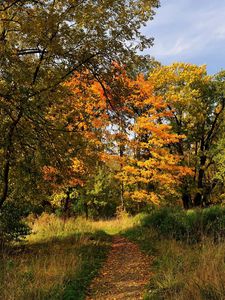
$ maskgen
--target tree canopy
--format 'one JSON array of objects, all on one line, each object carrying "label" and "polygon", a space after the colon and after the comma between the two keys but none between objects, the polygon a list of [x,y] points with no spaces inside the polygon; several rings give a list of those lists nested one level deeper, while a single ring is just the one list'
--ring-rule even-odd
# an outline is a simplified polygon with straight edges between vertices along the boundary
[{"label": "tree canopy", "polygon": [[[132,64],[139,59],[136,53],[138,49],[143,49],[152,44],[152,39],[147,38],[141,34],[140,29],[154,14],[154,10],[158,5],[158,1],[154,0],[150,1],[81,1],[35,1],[29,0],[21,1],[13,0],[11,1],[3,1],[0,5],[0,101],[1,125],[1,155],[0,159],[2,167],[1,180],[0,205],[2,206],[9,193],[14,189],[18,182],[15,178],[21,178],[21,182],[27,179],[23,176],[25,168],[30,178],[33,173],[38,173],[40,161],[48,159],[54,152],[56,157],[61,157],[56,150],[58,143],[62,143],[61,135],[57,135],[50,121],[45,117],[51,106],[62,100],[67,92],[66,86],[62,84],[76,71],[84,69],[90,70],[90,74],[101,80],[103,75],[106,77],[113,61],[120,61]],[[38,178],[37,174],[33,177]]]},{"label": "tree canopy", "polygon": [[1,166],[0,183],[0,209],[10,204],[26,207],[26,211],[41,211],[46,208],[55,211],[59,210],[66,215],[84,213],[97,217],[115,215],[117,209],[126,209],[133,213],[156,205],[170,205],[183,203],[184,209],[196,206],[207,206],[213,203],[223,201],[224,189],[224,113],[225,109],[224,94],[224,72],[211,76],[207,74],[206,67],[183,63],[175,63],[170,66],[163,66],[153,59],[139,55],[139,51],[151,46],[154,40],[141,35],[141,27],[153,18],[156,9],[159,5],[159,1],[114,1],[110,0],[98,1],[13,1],[1,2],[0,7],[0,159]]}]

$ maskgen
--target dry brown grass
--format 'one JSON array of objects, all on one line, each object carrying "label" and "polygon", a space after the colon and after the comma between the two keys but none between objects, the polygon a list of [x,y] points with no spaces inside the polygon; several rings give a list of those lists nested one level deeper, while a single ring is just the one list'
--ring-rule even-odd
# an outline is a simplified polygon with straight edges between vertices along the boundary
[{"label": "dry brown grass", "polygon": [[154,241],[155,257],[155,263],[153,266],[154,275],[151,281],[148,295],[145,299],[151,299],[158,300],[162,299],[167,300],[185,300],[189,299],[196,300],[225,300],[225,242],[215,243],[209,239],[204,240],[201,244],[192,245],[188,245],[182,242],[167,239],[157,240],[153,237]]},{"label": "dry brown grass", "polygon": [[93,229],[94,228],[96,230],[103,230],[108,234],[113,235],[118,234],[122,231],[124,231],[134,227],[134,226],[139,224],[139,220],[141,220],[137,217],[130,217],[128,214],[124,213],[120,213],[120,215],[116,218],[109,220],[105,220],[93,222],[91,224]]},{"label": "dry brown grass", "polygon": [[82,218],[63,220],[54,215],[43,214],[39,219],[34,219],[31,215],[28,221],[32,227],[32,234],[27,237],[26,244],[16,248],[11,252],[4,252],[2,259],[0,259],[2,275],[0,275],[0,300],[35,299],[55,299],[55,296],[50,293],[59,287],[64,290],[66,281],[80,271],[84,262],[80,254],[80,249],[96,243],[91,236],[99,231],[104,231],[110,234],[117,234],[120,230],[129,228],[133,226],[135,222],[133,218],[131,218],[124,214],[118,218],[108,221],[98,221],[96,222]]},{"label": "dry brown grass", "polygon": [[[24,299],[27,297],[31,299],[43,299],[42,294],[48,294],[54,287],[59,285],[63,286],[63,283],[67,277],[75,273],[80,264],[79,258],[77,255],[77,250],[80,245],[74,245],[71,239],[71,243],[65,243],[63,246],[59,244],[53,244],[49,245],[49,249],[46,249],[46,247],[40,246],[40,248],[35,250],[34,249],[29,253],[25,253],[18,255],[15,257],[9,256],[5,256],[5,259],[3,289],[1,299],[9,300],[14,299]],[[79,242],[83,244],[83,241]]]},{"label": "dry brown grass", "polygon": [[83,218],[71,219],[65,221],[53,215],[43,214],[40,218],[34,221],[31,217],[29,223],[33,223],[32,230],[33,233],[28,237],[25,245],[18,245],[12,250],[4,252],[0,261],[1,272],[0,279],[0,300],[35,299],[55,299],[51,292],[59,287],[63,290],[65,288],[65,282],[79,273],[84,262],[80,254],[80,249],[97,244],[97,241],[93,240],[92,235],[99,230],[102,226],[93,226],[92,221],[87,221]]},{"label": "dry brown grass", "polygon": [[196,299],[209,300],[225,300],[225,243],[215,244],[209,240],[204,242],[199,250],[193,251],[192,255],[198,256],[197,261],[194,267],[192,272],[188,272],[185,288],[182,294],[180,299],[184,300],[188,298]]}]

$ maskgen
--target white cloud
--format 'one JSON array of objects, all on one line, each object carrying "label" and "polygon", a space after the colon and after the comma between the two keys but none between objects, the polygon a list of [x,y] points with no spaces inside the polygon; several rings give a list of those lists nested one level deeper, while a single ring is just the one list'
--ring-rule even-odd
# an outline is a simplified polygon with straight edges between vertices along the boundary
[{"label": "white cloud", "polygon": [[166,47],[161,43],[156,44],[156,47],[150,52],[154,55],[157,54],[157,56],[174,56],[181,53],[186,50],[190,48],[191,46],[191,44],[186,42],[181,38],[179,38],[175,43],[174,45],[170,44],[169,45],[167,44],[168,47]]},{"label": "white cloud", "polygon": [[143,31],[147,35],[155,37],[155,46],[147,52],[163,62],[163,60],[170,61],[183,61],[187,60],[202,63],[201,57],[205,56],[203,63],[207,63],[207,59],[212,64],[212,56],[220,54],[221,56],[221,63],[225,68],[225,60],[223,57],[223,52],[225,52],[225,1],[217,0],[212,1],[210,0],[162,0],[162,7],[156,12],[155,20],[151,21]]}]

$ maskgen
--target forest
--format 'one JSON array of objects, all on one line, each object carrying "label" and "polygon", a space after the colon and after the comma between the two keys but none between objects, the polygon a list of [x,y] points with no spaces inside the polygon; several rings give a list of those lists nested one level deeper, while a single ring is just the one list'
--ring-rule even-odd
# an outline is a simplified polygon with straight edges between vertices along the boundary
[{"label": "forest", "polygon": [[[143,35],[141,28],[151,21],[160,5],[159,0],[76,0],[23,0],[10,0],[0,2],[0,247],[0,293],[3,300],[18,299],[109,299],[182,299],[225,300],[225,123],[225,70],[213,75],[207,73],[207,67],[184,62],[176,62],[165,66],[149,55],[141,55],[142,51],[153,46],[153,39]],[[104,283],[104,274],[109,274],[111,285]],[[121,288],[114,287],[121,275],[127,280],[120,280]],[[119,275],[120,264],[118,260],[124,261]]]}]

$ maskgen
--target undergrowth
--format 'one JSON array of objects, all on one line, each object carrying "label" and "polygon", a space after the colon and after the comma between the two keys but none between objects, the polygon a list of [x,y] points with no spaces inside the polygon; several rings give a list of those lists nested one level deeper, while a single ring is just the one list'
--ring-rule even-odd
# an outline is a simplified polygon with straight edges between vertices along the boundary
[{"label": "undergrowth", "polygon": [[122,214],[118,218],[107,221],[100,221],[96,222],[79,217],[64,220],[54,215],[44,214],[37,219],[31,216],[28,219],[28,223],[32,230],[32,234],[27,237],[26,241],[4,249],[0,258],[0,295],[1,300],[34,299],[46,299],[80,300],[85,299],[85,295],[88,287],[91,281],[96,275],[106,257],[108,251],[111,243],[111,235],[118,234],[123,228],[123,230],[133,227],[136,222],[136,218],[131,218],[126,214]]},{"label": "undergrowth", "polygon": [[147,300],[184,300],[188,299],[197,300],[225,300],[225,244],[223,232],[224,216],[225,218],[224,209],[216,208],[212,208],[202,211],[199,210],[186,212],[172,209],[157,210],[146,216],[141,219],[141,225],[125,231],[122,233],[127,237],[133,241],[138,243],[143,251],[147,252],[152,258],[152,271],[153,275],[148,286],[145,298]]},{"label": "undergrowth", "polygon": [[51,299],[80,300],[85,298],[86,290],[92,279],[97,273],[107,254],[111,241],[111,237],[102,231],[96,229],[91,226],[91,222],[86,222],[82,219],[64,221],[54,216],[44,215],[33,223],[33,233],[28,238],[26,243],[12,246],[4,249],[0,258],[0,267],[1,271],[0,280],[0,295],[2,300],[33,299]]},{"label": "undergrowth", "polygon": [[151,214],[132,217],[124,214],[113,220],[93,222],[82,218],[64,220],[52,215],[43,214],[39,219],[29,218],[29,224],[32,229],[32,233],[25,242],[3,250],[0,259],[0,294],[2,300],[27,299],[51,299],[80,300],[84,299],[91,281],[96,275],[105,259],[111,243],[111,236],[121,234],[140,245],[140,248],[152,257],[152,276],[147,289],[145,299],[152,300],[225,300],[225,243],[224,239],[225,219],[224,208],[214,207],[203,210],[191,210],[187,212],[177,209],[164,209],[154,210]]}]

